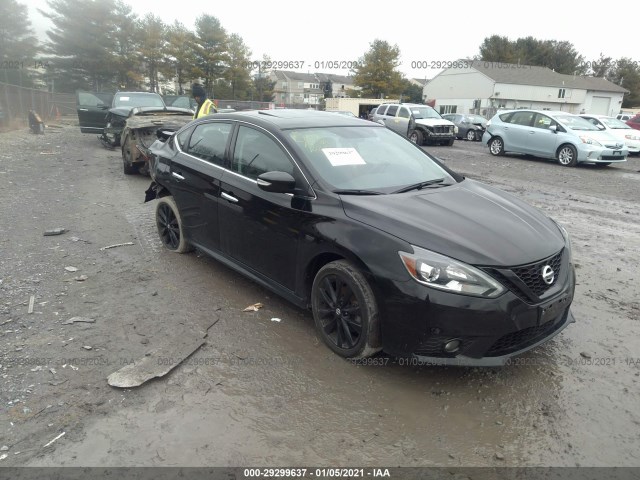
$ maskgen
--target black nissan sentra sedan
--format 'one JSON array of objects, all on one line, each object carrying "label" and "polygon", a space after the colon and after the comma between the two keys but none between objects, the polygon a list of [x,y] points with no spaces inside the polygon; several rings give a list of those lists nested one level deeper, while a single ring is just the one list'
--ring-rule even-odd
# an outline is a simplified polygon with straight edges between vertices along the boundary
[{"label": "black nissan sentra sedan", "polygon": [[158,233],[167,249],[183,254],[195,247],[301,307],[311,309],[318,333],[331,350],[346,358],[363,358],[382,350],[389,354],[435,364],[489,366],[508,364],[510,359],[548,340],[574,321],[570,309],[575,283],[569,236],[564,228],[533,207],[497,189],[461,176],[398,134],[368,121],[306,110],[271,110],[212,115],[190,123],[175,133],[162,131],[152,148],[152,182],[146,200],[155,199]]}]

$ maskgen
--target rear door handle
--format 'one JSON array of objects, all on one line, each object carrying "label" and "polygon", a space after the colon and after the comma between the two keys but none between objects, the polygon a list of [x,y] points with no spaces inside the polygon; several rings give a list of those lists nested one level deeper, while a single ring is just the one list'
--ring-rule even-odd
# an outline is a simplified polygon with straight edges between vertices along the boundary
[{"label": "rear door handle", "polygon": [[170,174],[175,178],[179,180],[183,180],[186,178],[179,173],[173,172]]},{"label": "rear door handle", "polygon": [[88,109],[86,108],[80,108],[78,109],[79,111],[88,112]]},{"label": "rear door handle", "polygon": [[224,192],[222,192],[221,195],[221,197],[228,201],[233,203],[237,203],[239,200],[235,197]]}]

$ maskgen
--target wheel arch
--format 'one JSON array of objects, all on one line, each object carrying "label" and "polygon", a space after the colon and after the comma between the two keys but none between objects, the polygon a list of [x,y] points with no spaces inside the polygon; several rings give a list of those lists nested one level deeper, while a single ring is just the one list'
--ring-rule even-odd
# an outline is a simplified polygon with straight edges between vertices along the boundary
[{"label": "wheel arch", "polygon": [[350,262],[360,270],[370,283],[371,287],[375,292],[376,288],[373,277],[369,269],[363,261],[355,255],[345,252],[335,251],[328,251],[320,252],[315,255],[308,261],[304,270],[304,289],[303,294],[308,306],[310,309],[311,293],[313,282],[319,270],[329,263],[339,260],[345,260]]}]

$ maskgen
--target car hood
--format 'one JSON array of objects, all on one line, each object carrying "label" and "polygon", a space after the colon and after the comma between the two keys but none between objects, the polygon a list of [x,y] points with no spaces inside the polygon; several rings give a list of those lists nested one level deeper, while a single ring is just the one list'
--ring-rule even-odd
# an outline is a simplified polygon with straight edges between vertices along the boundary
[{"label": "car hood", "polygon": [[624,146],[624,142],[617,138],[611,133],[607,131],[599,131],[601,130],[594,131],[576,130],[570,129],[574,134],[580,136],[586,136],[598,141],[604,145],[608,146],[618,144],[620,148]]},{"label": "car hood", "polygon": [[416,124],[428,126],[439,126],[443,125],[450,126],[454,126],[454,124],[448,120],[444,119],[438,119],[430,118],[428,119],[416,119],[415,122]]},{"label": "car hood", "polygon": [[500,190],[467,179],[456,185],[401,194],[370,196],[341,196],[345,213],[348,217],[391,234],[411,244],[475,265],[498,266],[512,266],[530,263],[551,256],[563,248],[564,238],[553,221],[531,206]]}]

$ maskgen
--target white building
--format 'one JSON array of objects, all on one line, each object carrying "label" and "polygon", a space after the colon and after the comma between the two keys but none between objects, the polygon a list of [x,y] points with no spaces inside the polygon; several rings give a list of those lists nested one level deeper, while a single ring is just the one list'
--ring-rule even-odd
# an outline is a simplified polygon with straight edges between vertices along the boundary
[{"label": "white building", "polygon": [[460,68],[449,68],[438,74],[426,84],[423,91],[426,101],[435,101],[436,109],[441,113],[477,113],[489,118],[500,108],[509,109],[528,108],[544,110],[560,110],[577,114],[582,112],[587,113],[614,115],[620,112],[623,97],[627,90],[603,78],[560,74],[548,68],[544,67],[481,61],[462,60],[458,62]]}]

